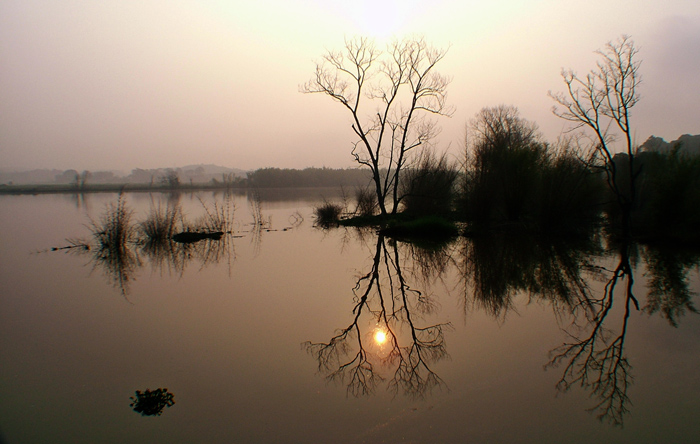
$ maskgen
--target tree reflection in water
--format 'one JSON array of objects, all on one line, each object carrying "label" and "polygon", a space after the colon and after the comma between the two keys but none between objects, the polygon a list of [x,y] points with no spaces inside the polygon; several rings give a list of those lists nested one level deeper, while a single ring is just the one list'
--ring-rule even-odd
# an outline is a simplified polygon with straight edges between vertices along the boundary
[{"label": "tree reflection in water", "polygon": [[[627,405],[629,401],[627,391],[632,381],[631,366],[624,354],[624,347],[631,307],[639,311],[639,303],[633,292],[634,276],[630,258],[630,244],[625,242],[618,247],[619,262],[616,268],[612,270],[599,267],[600,273],[610,275],[599,298],[591,296],[586,302],[586,309],[587,322],[585,326],[576,330],[589,330],[587,334],[577,335],[569,329],[570,341],[551,351],[552,357],[547,366],[564,368],[562,376],[557,384],[559,390],[566,391],[576,384],[588,390],[598,403],[588,410],[596,413],[599,420],[606,420],[615,425],[622,425],[624,416],[628,411]],[[622,292],[624,309],[620,327],[616,330],[605,326],[606,319],[611,315],[618,284],[623,284]]]},{"label": "tree reflection in water", "polygon": [[[599,419],[622,426],[629,404],[628,390],[632,382],[632,367],[625,354],[625,342],[632,310],[640,310],[640,305],[633,291],[635,269],[639,260],[644,258],[649,279],[647,303],[641,309],[649,314],[660,313],[675,327],[683,314],[697,311],[692,303],[693,294],[688,287],[688,271],[700,262],[699,255],[679,255],[645,246],[640,255],[636,244],[623,242],[606,249],[597,233],[584,240],[566,241],[500,233],[496,235],[464,239],[454,246],[428,250],[411,244],[399,244],[378,234],[370,270],[359,277],[353,290],[354,300],[351,322],[327,342],[307,342],[302,345],[318,361],[318,369],[329,379],[347,384],[347,393],[357,396],[370,394],[387,378],[389,390],[421,397],[446,384],[434,370],[434,364],[448,356],[444,334],[452,325],[444,323],[423,326],[416,320],[435,312],[436,300],[432,295],[414,288],[409,281],[430,289],[445,274],[456,267],[462,271],[466,309],[484,310],[496,319],[505,320],[509,311],[515,309],[517,296],[526,296],[529,301],[550,304],[570,339],[552,350],[546,368],[558,368],[563,370],[555,387],[564,392],[578,386],[589,392],[597,400],[590,409]],[[613,269],[598,265],[612,259],[617,264]],[[602,281],[602,290],[594,290],[588,283]]]},{"label": "tree reflection in water", "polygon": [[495,317],[505,319],[507,312],[515,307],[514,298],[521,293],[527,294],[531,300],[540,300],[550,302],[557,312],[563,314],[571,311],[578,305],[585,306],[590,292],[584,272],[590,269],[591,256],[600,253],[600,248],[594,237],[576,242],[560,242],[514,233],[498,233],[493,235],[476,237],[465,242],[462,255],[466,294],[465,305],[484,310]]},{"label": "tree reflection in water", "polygon": [[692,298],[697,295],[689,289],[687,276],[692,267],[697,267],[700,262],[700,253],[693,251],[673,249],[661,247],[653,249],[646,249],[644,256],[647,267],[649,292],[647,296],[647,300],[643,310],[649,314],[659,313],[668,320],[672,326],[677,327],[681,317],[687,312],[699,313],[692,302]]},{"label": "tree reflection in water", "polygon": [[[353,290],[353,316],[350,324],[325,343],[306,342],[302,345],[318,362],[319,371],[330,380],[346,383],[348,395],[359,396],[373,393],[379,383],[387,379],[381,374],[393,372],[388,381],[388,389],[395,394],[401,392],[411,396],[422,397],[436,388],[445,387],[444,383],[431,366],[448,356],[445,344],[444,332],[452,326],[448,323],[439,323],[431,325],[420,325],[419,319],[432,311],[434,301],[431,295],[410,286],[407,275],[416,273],[406,273],[402,268],[402,254],[398,243],[389,240],[378,234],[371,269],[359,277]],[[434,252],[425,256],[434,258],[440,253]]]},{"label": "tree reflection in water", "polygon": [[[566,391],[577,385],[587,390],[598,400],[590,410],[596,412],[599,419],[606,419],[615,424],[622,424],[628,400],[627,390],[631,382],[630,365],[624,354],[624,344],[631,307],[640,308],[632,292],[634,281],[630,244],[626,243],[618,246],[619,263],[615,269],[610,270],[594,265],[593,261],[605,254],[598,239],[594,236],[575,243],[523,236],[500,236],[476,238],[465,244],[464,265],[467,288],[473,288],[472,301],[467,293],[467,303],[483,309],[495,317],[505,319],[507,312],[515,307],[514,298],[521,293],[527,295],[530,301],[539,301],[551,304],[560,321],[571,320],[567,332],[571,340],[551,351],[551,359],[545,368],[563,367],[563,373],[557,384],[557,390]],[[611,314],[617,286],[624,282],[624,312],[619,330],[609,329],[605,324]],[[591,278],[607,280],[601,296],[597,298],[587,283]]]},{"label": "tree reflection in water", "polygon": [[[578,384],[598,398],[598,402],[591,410],[598,411],[598,417],[610,419],[615,424],[622,424],[622,416],[626,413],[627,389],[631,381],[630,366],[623,353],[631,302],[638,309],[638,304],[632,293],[633,277],[628,244],[619,247],[620,261],[615,270],[607,270],[593,265],[592,261],[603,253],[596,238],[592,237],[582,242],[573,243],[521,236],[503,235],[473,239],[465,244],[465,275],[468,288],[473,288],[471,304],[483,309],[495,317],[505,318],[507,312],[513,308],[515,296],[523,292],[532,301],[543,301],[551,304],[560,319],[573,319],[567,332],[572,339],[551,351],[552,359],[545,367],[564,367],[563,375],[557,384],[559,390],[565,391]],[[617,336],[604,326],[613,306],[616,287],[621,282],[626,282],[626,301],[622,327]],[[602,277],[607,273],[611,274],[601,297],[596,297],[587,283],[587,278]],[[579,326],[581,316],[586,321]]]},{"label": "tree reflection in water", "polygon": [[[526,294],[530,300],[550,303],[562,324],[570,323],[565,330],[570,340],[552,350],[550,360],[545,368],[564,368],[557,385],[557,390],[566,391],[578,385],[598,400],[590,409],[599,419],[622,426],[629,402],[627,391],[632,382],[631,365],[623,352],[632,309],[640,310],[640,305],[633,292],[635,267],[640,256],[636,244],[623,242],[605,251],[597,235],[574,243],[522,236],[501,234],[497,236],[478,237],[465,242],[462,258],[466,292],[465,305],[483,309],[494,317],[504,319],[509,311],[515,307],[514,298],[519,294]],[[675,250],[664,250],[646,246],[641,256],[646,263],[648,293],[643,310],[650,314],[658,312],[676,327],[680,316],[687,312],[698,313],[692,302],[693,294],[688,287],[688,271],[700,261],[698,254],[680,254]],[[587,284],[592,280],[602,281],[604,285],[599,297]],[[607,257],[615,259],[617,266],[609,269],[595,265]],[[620,308],[613,310],[616,297]]]}]

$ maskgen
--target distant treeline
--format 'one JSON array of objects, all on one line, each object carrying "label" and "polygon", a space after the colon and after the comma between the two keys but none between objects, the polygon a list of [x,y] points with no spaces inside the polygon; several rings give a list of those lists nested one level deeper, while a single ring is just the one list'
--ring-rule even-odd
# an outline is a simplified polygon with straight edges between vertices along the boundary
[{"label": "distant treeline", "polygon": [[175,178],[182,184],[229,183],[245,177],[246,173],[242,170],[214,165],[191,165],[180,168],[164,168],[146,169],[136,168],[126,175],[117,171],[94,171],[86,170],[80,171],[73,169],[64,170],[50,169],[41,169],[26,171],[0,171],[0,184],[13,185],[76,185],[80,187],[99,184],[120,184],[159,185]]},{"label": "distant treeline", "polygon": [[262,188],[312,187],[357,187],[366,186],[371,179],[369,170],[356,168],[348,169],[316,168],[307,168],[302,170],[294,169],[265,168],[247,173],[247,185]]},{"label": "distant treeline", "polygon": [[244,176],[226,172],[210,177],[208,181],[194,180],[192,175],[185,175],[180,169],[135,170],[128,176],[114,179],[108,182],[97,182],[92,173],[85,171],[80,173],[72,169],[56,175],[61,179],[50,183],[0,183],[0,193],[15,194],[89,192],[100,192],[120,190],[133,191],[168,190],[183,191],[205,189],[236,188],[246,188],[251,187],[262,188],[343,187],[353,188],[366,186],[371,179],[369,171],[357,168],[335,169],[325,168],[308,168],[301,170],[292,169],[264,168],[249,172]]}]

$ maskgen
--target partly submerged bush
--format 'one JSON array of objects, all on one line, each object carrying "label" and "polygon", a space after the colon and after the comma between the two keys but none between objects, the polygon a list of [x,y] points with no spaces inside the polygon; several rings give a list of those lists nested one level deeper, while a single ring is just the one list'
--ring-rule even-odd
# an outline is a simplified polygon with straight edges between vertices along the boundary
[{"label": "partly submerged bush", "polygon": [[459,230],[453,222],[437,215],[432,215],[413,219],[403,220],[396,220],[380,230],[381,233],[391,237],[417,240],[421,239],[432,240],[444,240],[452,238],[459,234]]},{"label": "partly submerged bush", "polygon": [[196,231],[213,232],[221,232],[226,233],[232,231],[235,211],[235,205],[230,195],[226,195],[222,204],[214,203],[211,208],[206,203],[200,199],[200,201],[206,213],[203,217],[199,219],[196,225]]},{"label": "partly submerged bush", "polygon": [[324,200],[322,204],[314,208],[314,213],[317,225],[326,228],[337,224],[344,209],[342,205]]}]

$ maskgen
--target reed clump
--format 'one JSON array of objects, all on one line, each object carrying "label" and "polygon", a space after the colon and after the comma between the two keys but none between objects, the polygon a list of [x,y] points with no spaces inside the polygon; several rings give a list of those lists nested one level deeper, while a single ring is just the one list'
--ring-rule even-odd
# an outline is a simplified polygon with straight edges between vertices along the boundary
[{"label": "reed clump", "polygon": [[195,225],[197,231],[212,233],[216,232],[227,233],[231,232],[233,229],[235,206],[231,197],[227,195],[221,204],[215,202],[210,206],[206,204],[203,200],[199,199],[206,214],[200,218]]},{"label": "reed clump", "polygon": [[159,202],[157,206],[152,205],[146,219],[140,223],[140,232],[148,242],[158,242],[167,240],[172,238],[175,233],[183,226],[184,215],[180,205],[167,203],[164,208]]},{"label": "reed clump", "polygon": [[126,248],[128,242],[133,241],[135,236],[135,226],[131,223],[134,213],[126,204],[126,200],[121,192],[116,203],[110,203],[106,210],[98,221],[91,220],[91,230],[96,241],[100,248],[112,250],[122,250]]},{"label": "reed clump", "polygon": [[449,214],[452,210],[456,192],[456,182],[459,175],[457,167],[450,161],[445,153],[439,155],[429,151],[424,151],[417,161],[416,167],[406,171],[403,183],[403,195],[401,199],[404,212],[417,215]]}]

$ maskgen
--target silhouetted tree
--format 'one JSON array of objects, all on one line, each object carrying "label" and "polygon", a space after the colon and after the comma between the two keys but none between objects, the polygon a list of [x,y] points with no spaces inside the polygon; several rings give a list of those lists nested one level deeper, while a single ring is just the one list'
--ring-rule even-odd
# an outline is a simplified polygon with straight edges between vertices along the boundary
[{"label": "silhouetted tree", "polygon": [[[571,70],[563,70],[562,75],[567,87],[567,93],[549,94],[560,105],[553,108],[554,115],[573,123],[572,131],[581,127],[592,131],[592,147],[602,160],[608,183],[622,212],[622,231],[625,236],[630,235],[630,218],[636,200],[635,180],[639,172],[635,167],[635,150],[633,144],[630,120],[631,110],[639,101],[638,87],[641,80],[639,72],[640,62],[636,60],[638,50],[629,36],[624,35],[615,42],[609,42],[603,50],[596,51],[602,57],[596,67],[584,77],[580,77]],[[613,144],[618,136],[622,137],[627,157],[628,180],[624,183],[620,180],[614,160]]]},{"label": "silhouetted tree", "polygon": [[503,105],[491,108],[483,108],[471,122],[471,128],[468,134],[466,189],[468,217],[481,225],[496,222],[521,222],[525,211],[533,205],[534,192],[537,185],[537,175],[545,153],[544,147],[536,125],[522,118],[515,107]]},{"label": "silhouetted tree", "polygon": [[[300,89],[306,93],[323,93],[341,104],[351,114],[353,131],[358,138],[351,152],[357,163],[370,169],[381,215],[387,214],[387,198],[392,203],[391,212],[395,213],[399,207],[401,173],[409,161],[413,150],[424,145],[436,135],[435,122],[425,117],[432,115],[450,115],[451,111],[446,105],[446,93],[449,80],[435,71],[436,65],[444,58],[446,51],[433,48],[420,38],[392,42],[384,53],[376,49],[372,41],[366,38],[346,40],[344,50],[337,52],[329,51],[316,66],[315,76]],[[370,117],[364,118],[364,113],[370,113]]]}]

